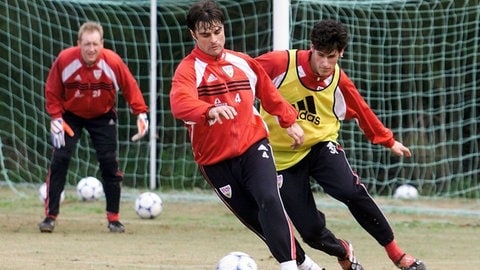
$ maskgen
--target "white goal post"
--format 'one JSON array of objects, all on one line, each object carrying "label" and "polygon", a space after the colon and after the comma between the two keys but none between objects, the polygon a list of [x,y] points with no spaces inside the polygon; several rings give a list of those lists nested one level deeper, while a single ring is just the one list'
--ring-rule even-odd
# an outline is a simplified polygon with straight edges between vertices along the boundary
[{"label": "white goal post", "polygon": [[274,0],[273,3],[273,49],[276,50],[289,49],[290,45],[289,43],[290,39],[290,0]]},{"label": "white goal post", "polygon": [[156,188],[156,158],[157,130],[156,124],[157,120],[156,113],[157,82],[156,84],[157,76],[157,17],[157,0],[150,0],[150,22],[151,26],[150,35],[150,99],[149,107],[150,111],[150,130],[149,134],[150,154],[149,168],[150,172],[150,189],[153,190]]}]

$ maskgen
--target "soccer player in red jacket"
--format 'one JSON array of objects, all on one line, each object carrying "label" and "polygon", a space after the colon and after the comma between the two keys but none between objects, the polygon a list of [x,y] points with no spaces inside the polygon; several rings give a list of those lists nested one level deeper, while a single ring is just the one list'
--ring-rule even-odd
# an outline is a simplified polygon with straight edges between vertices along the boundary
[{"label": "soccer player in red jacket", "polygon": [[[394,239],[393,231],[388,221],[365,187],[360,181],[359,176],[351,169],[344,151],[337,141],[342,120],[356,119],[359,126],[371,142],[389,148],[394,155],[411,157],[410,150],[394,138],[392,131],[384,126],[361,96],[354,84],[337,63],[342,56],[347,45],[348,37],[347,31],[340,22],[329,20],[315,23],[311,33],[311,44],[309,50],[274,51],[255,58],[264,68],[276,85],[279,91],[299,112],[298,121],[305,133],[305,143],[295,150],[288,147],[288,138],[282,134],[274,116],[270,115],[267,110],[262,110],[262,114],[271,132],[270,140],[273,149],[279,176],[283,179],[283,185],[280,190],[285,207],[293,223],[306,243],[315,248],[336,256],[327,246],[322,245],[325,217],[317,210],[310,184],[310,178],[315,179],[325,192],[348,206],[349,210],[360,225],[384,247],[389,257],[397,267],[403,270],[426,270],[424,263],[403,252]],[[358,269],[355,263],[340,257],[339,262],[343,269]],[[351,245],[344,241],[347,250],[351,250]]]},{"label": "soccer player in red jacket", "polygon": [[137,82],[120,56],[111,50],[104,48],[103,29],[101,25],[95,22],[86,22],[79,28],[77,45],[61,51],[52,66],[47,78],[45,88],[46,109],[51,118],[51,138],[54,147],[50,165],[46,179],[47,189],[47,197],[45,201],[45,218],[39,225],[40,232],[53,232],[55,225],[55,221],[59,213],[60,203],[60,196],[64,188],[69,163],[83,129],[87,130],[97,154],[106,201],[106,215],[110,232],[124,232],[125,227],[119,220],[119,210],[123,173],[118,169],[117,152],[118,141],[117,134],[117,114],[115,107],[117,94],[120,90],[130,106],[132,113],[137,116],[138,133],[131,138],[135,141],[143,137],[148,131],[147,107]]},{"label": "soccer player in red jacket", "polygon": [[[296,122],[297,114],[296,110],[280,96],[272,82],[258,63],[245,54],[225,49],[224,16],[220,8],[212,1],[201,1],[191,6],[187,16],[187,25],[196,44],[192,52],[181,61],[176,69],[172,82],[170,97],[171,110],[174,117],[183,121],[189,132],[194,158],[207,182],[212,186],[218,196],[242,223],[264,240],[282,270],[297,270],[295,242],[293,229],[283,207],[277,185],[277,178],[271,149],[267,138],[268,134],[264,123],[259,113],[255,108],[255,99],[258,98],[267,111],[276,116],[282,133],[288,134],[290,141],[290,147],[295,148],[303,143],[303,132]],[[300,262],[313,264],[313,261],[304,258]]]}]

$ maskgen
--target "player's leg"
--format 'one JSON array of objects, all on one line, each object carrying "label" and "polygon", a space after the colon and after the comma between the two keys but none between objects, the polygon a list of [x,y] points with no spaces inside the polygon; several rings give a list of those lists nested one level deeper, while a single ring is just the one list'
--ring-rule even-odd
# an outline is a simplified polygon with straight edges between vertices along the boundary
[{"label": "player's leg", "polygon": [[310,161],[308,155],[303,161],[288,169],[278,172],[281,184],[280,190],[283,203],[292,222],[304,241],[310,246],[333,256],[342,258],[346,256],[346,251],[341,241],[329,230],[326,227],[325,215],[317,209],[315,201],[311,189],[310,183],[309,168]]},{"label": "player's leg", "polygon": [[240,160],[243,172],[241,181],[245,188],[250,192],[257,204],[258,208],[258,217],[263,230],[266,242],[270,249],[279,262],[286,262],[296,259],[295,249],[294,232],[283,205],[278,187],[278,182],[276,170],[274,164],[272,152],[267,140],[265,139],[253,145],[243,156]]},{"label": "player's leg", "polygon": [[310,168],[316,168],[318,159],[314,154],[310,153],[301,161],[294,166],[285,170],[279,172],[279,175],[282,179],[281,193],[283,202],[292,221],[303,239],[309,246],[322,251],[337,258],[343,269],[355,269],[359,270],[363,269],[361,265],[353,254],[353,248],[351,244],[344,240],[339,239],[326,227],[325,216],[322,212],[317,209],[310,184]]},{"label": "player's leg", "polygon": [[59,149],[55,148],[53,151],[50,165],[46,180],[48,193],[46,201],[46,216],[56,217],[59,213],[59,207],[61,195],[62,191],[63,192],[66,181],[66,177],[70,161],[73,151],[75,144],[71,138],[70,140],[66,140],[66,146]]},{"label": "player's leg", "polygon": [[69,165],[73,152],[80,137],[82,126],[81,121],[75,116],[67,112],[63,117],[65,122],[67,122],[74,132],[74,136],[65,136],[65,146],[58,149],[54,148],[53,150],[50,164],[46,178],[47,192],[47,196],[45,202],[45,218],[39,225],[40,232],[52,232],[54,228],[56,219],[60,210],[61,193],[63,192],[66,181],[66,177]]},{"label": "player's leg", "polygon": [[[261,240],[265,242],[265,238],[261,224],[258,218],[258,206],[249,193],[239,187],[237,181],[228,181],[228,179],[234,179],[234,177],[229,175],[231,171],[218,168],[214,169],[207,165],[209,173],[205,173],[203,167],[200,167],[205,178],[214,189],[219,197],[238,219],[248,228],[258,236]],[[299,269],[320,270],[323,269],[315,263],[312,259],[306,256],[305,252],[295,237],[296,255],[297,266],[299,264]],[[308,268],[300,268],[300,265],[308,266]],[[218,175],[220,177],[215,177],[214,175]],[[216,166],[222,165],[218,164]],[[217,183],[216,185],[212,183]]]},{"label": "player's leg", "polygon": [[[274,257],[280,262],[285,262],[292,261],[294,248],[293,233],[290,227],[280,200],[277,184],[276,172],[274,168],[269,147],[264,140],[263,148],[260,143],[255,145],[245,154],[240,157],[224,161],[214,165],[202,166],[200,168],[206,180],[215,190],[220,198],[245,226],[254,232],[266,243]],[[257,158],[263,154],[267,155],[261,159]],[[262,149],[259,153],[257,149]]]},{"label": "player's leg", "polygon": [[316,150],[318,154],[318,164],[323,164],[312,175],[328,194],[347,205],[350,211],[356,220],[380,245],[384,247],[390,259],[402,270],[421,270],[426,269],[424,263],[409,255],[404,253],[395,241],[393,231],[387,219],[377,204],[368,192],[365,186],[361,184],[358,176],[352,170],[343,149],[338,145],[331,143],[326,143]]},{"label": "player's leg", "polygon": [[96,151],[97,159],[99,163],[106,202],[106,211],[109,224],[109,228],[111,232],[124,232],[124,226],[119,221],[119,212],[121,193],[121,183],[123,179],[123,175],[118,166],[117,148],[118,144],[116,122],[117,124],[117,115],[112,111],[105,115],[88,121],[85,128],[88,130],[91,140]]},{"label": "player's leg", "polygon": [[325,192],[346,205],[354,217],[360,225],[382,245],[386,244],[393,240],[393,232],[385,216],[373,199],[367,191],[364,185],[360,183],[359,177],[353,172],[347,159],[344,150],[339,146],[330,142],[317,145],[311,150],[317,160],[317,165],[312,172],[312,177],[321,185]]}]

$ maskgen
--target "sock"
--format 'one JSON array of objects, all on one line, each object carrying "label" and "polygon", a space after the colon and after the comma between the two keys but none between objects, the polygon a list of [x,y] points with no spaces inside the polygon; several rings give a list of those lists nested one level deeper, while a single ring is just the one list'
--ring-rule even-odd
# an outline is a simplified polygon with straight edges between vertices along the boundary
[{"label": "sock", "polygon": [[108,212],[106,213],[107,219],[110,222],[118,221],[119,219],[119,214],[117,213]]},{"label": "sock", "polygon": [[280,263],[280,270],[297,270],[297,265],[296,260],[290,260],[292,261],[288,261]]},{"label": "sock", "polygon": [[[297,260],[297,265],[299,269],[302,266],[307,265],[311,265],[313,261],[306,255],[305,255],[303,260],[302,263],[299,263]],[[297,259],[298,261],[298,257],[297,255]]]},{"label": "sock", "polygon": [[349,259],[349,245],[346,241],[342,239],[338,239],[340,243],[341,243],[344,248],[345,252],[345,256],[343,257],[338,257],[338,260],[345,260]]},{"label": "sock", "polygon": [[306,254],[298,254],[297,253],[296,258],[297,265],[301,265],[305,262],[306,258]]},{"label": "sock", "polygon": [[389,258],[395,263],[397,263],[401,258],[404,253],[400,247],[397,244],[395,240],[393,240],[384,247]]},{"label": "sock", "polygon": [[305,270],[309,269],[322,270],[326,270],[316,263],[309,257],[306,255],[305,254],[305,258],[303,263],[299,265],[298,266],[298,270]]}]

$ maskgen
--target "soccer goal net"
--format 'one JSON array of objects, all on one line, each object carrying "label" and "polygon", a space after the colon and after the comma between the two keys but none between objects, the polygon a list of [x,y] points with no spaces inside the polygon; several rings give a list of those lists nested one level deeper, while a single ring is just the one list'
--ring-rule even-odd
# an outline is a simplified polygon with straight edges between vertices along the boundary
[{"label": "soccer goal net", "polygon": [[[391,128],[399,141],[410,147],[414,157],[409,159],[393,157],[386,148],[369,143],[354,121],[343,123],[341,139],[352,166],[374,195],[391,195],[395,187],[403,183],[415,185],[423,196],[480,197],[480,171],[479,136],[480,102],[479,92],[480,34],[478,1],[439,0],[435,1],[389,1],[381,0],[359,1],[322,1],[292,0],[290,6],[290,44],[292,48],[305,49],[309,48],[309,34],[314,22],[323,19],[337,19],[345,24],[350,34],[350,42],[340,64],[355,82],[361,93],[387,127]],[[157,130],[152,130],[157,136],[155,178],[160,189],[185,190],[208,188],[193,160],[187,135],[182,123],[171,117],[168,96],[172,76],[177,64],[194,46],[185,24],[186,13],[193,1],[171,0],[158,1],[157,10],[157,95],[149,95],[150,39],[150,1],[141,0],[109,1],[46,1],[8,0],[0,3],[0,156],[0,182],[38,184],[44,181],[52,149],[49,131],[50,119],[44,108],[44,83],[51,65],[60,50],[76,44],[77,28],[87,20],[96,20],[104,26],[105,47],[115,50],[125,61],[138,81],[147,101],[154,99],[157,105]],[[218,0],[226,15],[226,47],[256,56],[272,49],[273,23],[272,0],[250,0],[230,1]],[[133,144],[129,139],[136,131],[136,123],[120,94],[117,107],[119,118],[119,163],[125,177],[124,185],[139,188],[148,188],[150,147],[147,139]],[[97,160],[88,137],[84,134],[70,164],[67,183],[73,185],[85,176],[99,176]]]}]

